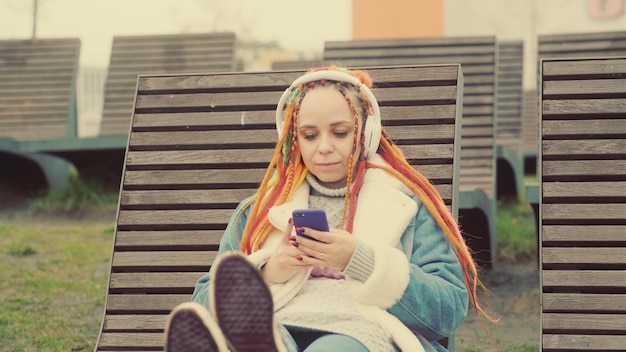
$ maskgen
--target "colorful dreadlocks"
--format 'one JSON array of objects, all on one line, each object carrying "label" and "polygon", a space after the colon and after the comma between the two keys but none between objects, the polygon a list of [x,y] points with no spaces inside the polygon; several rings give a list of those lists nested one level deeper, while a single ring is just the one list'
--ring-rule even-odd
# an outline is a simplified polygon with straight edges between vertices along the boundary
[{"label": "colorful dreadlocks", "polygon": [[[294,193],[303,182],[308,171],[302,161],[296,133],[300,105],[307,91],[319,85],[334,84],[344,96],[355,118],[355,125],[358,127],[362,116],[368,116],[371,106],[366,97],[358,92],[352,84],[321,80],[301,85],[294,90],[284,112],[284,128],[275,149],[273,157],[255,196],[248,199],[246,206],[240,207],[240,212],[234,216],[239,217],[244,209],[251,207],[247,223],[241,237],[240,250],[248,254],[257,251],[273,229],[268,218],[269,209],[274,206],[283,204],[291,199]],[[347,231],[352,232],[356,208],[356,201],[367,168],[376,168],[384,170],[399,180],[419,198],[442,229],[462,264],[465,283],[468,289],[470,300],[479,315],[485,315],[489,320],[496,321],[479,304],[477,296],[477,287],[485,288],[478,277],[476,264],[467,246],[456,221],[449,211],[441,197],[429,180],[409,164],[399,147],[392,142],[387,133],[383,130],[377,153],[388,163],[389,167],[368,163],[361,152],[357,162],[356,179],[353,171],[355,151],[363,149],[363,127],[355,129],[353,154],[349,161],[349,169],[341,227]],[[372,87],[372,82],[368,72],[357,70],[350,71],[334,66],[311,69],[309,72],[321,70],[334,70],[346,73],[358,78],[365,86]],[[356,145],[356,141],[360,141],[360,149]],[[361,139],[356,135],[361,130]]]}]

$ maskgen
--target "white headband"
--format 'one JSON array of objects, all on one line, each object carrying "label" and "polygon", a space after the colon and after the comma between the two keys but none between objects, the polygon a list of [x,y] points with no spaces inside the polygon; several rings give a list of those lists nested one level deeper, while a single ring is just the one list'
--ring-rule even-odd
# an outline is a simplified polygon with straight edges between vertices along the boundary
[{"label": "white headband", "polygon": [[380,109],[377,100],[369,88],[358,79],[348,73],[332,70],[321,70],[305,74],[297,79],[285,90],[280,99],[276,109],[276,126],[279,137],[282,133],[284,125],[284,113],[283,108],[288,100],[291,96],[294,89],[303,84],[324,79],[334,81],[349,83],[356,87],[365,94],[371,105],[372,111],[372,115],[367,116],[364,122],[365,126],[364,135],[364,146],[365,148],[364,157],[368,158],[376,153],[380,142],[381,132],[381,124]]}]

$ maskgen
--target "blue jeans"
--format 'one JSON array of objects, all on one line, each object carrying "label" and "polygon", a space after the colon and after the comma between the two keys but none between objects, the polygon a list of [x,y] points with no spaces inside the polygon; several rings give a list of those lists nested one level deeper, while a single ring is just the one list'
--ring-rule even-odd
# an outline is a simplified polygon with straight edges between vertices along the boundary
[{"label": "blue jeans", "polygon": [[359,341],[349,336],[304,328],[291,326],[286,326],[280,325],[281,334],[289,352],[331,352],[335,351],[340,352],[369,352],[369,350]]}]

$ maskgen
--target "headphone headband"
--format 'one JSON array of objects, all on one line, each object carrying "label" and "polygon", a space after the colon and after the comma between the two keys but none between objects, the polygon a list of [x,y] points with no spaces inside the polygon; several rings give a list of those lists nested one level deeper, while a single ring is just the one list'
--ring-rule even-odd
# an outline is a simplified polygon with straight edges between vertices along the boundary
[{"label": "headphone headband", "polygon": [[290,97],[294,89],[303,84],[321,80],[328,80],[348,83],[353,85],[365,94],[371,105],[372,111],[372,115],[368,115],[366,121],[364,121],[365,129],[364,133],[365,139],[364,143],[365,149],[364,154],[365,158],[376,153],[380,141],[381,131],[381,124],[380,109],[377,100],[370,89],[357,78],[348,73],[334,70],[321,70],[307,73],[296,79],[283,93],[278,103],[276,110],[276,126],[279,138],[282,132],[284,124],[284,115],[283,108]]}]

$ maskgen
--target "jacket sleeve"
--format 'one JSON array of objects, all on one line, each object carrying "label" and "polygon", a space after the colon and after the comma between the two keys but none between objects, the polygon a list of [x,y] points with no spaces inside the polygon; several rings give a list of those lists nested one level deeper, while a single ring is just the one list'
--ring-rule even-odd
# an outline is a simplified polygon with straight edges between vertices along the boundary
[{"label": "jacket sleeve", "polygon": [[[246,199],[240,203],[230,220],[228,225],[221,239],[217,255],[218,259],[224,253],[232,251],[238,251],[240,238],[246,223],[250,208],[249,207],[241,212],[241,210],[245,207],[249,200]],[[197,281],[191,300],[206,307],[204,308],[210,309],[209,298],[209,286],[211,275],[211,269],[206,273]],[[242,213],[238,218],[237,215],[240,212]]]},{"label": "jacket sleeve", "polygon": [[464,281],[461,265],[447,238],[426,207],[420,203],[418,211],[414,220],[406,229],[402,241],[405,253],[410,252],[410,272],[408,286],[399,300],[387,310],[399,319],[416,334],[420,335],[430,341],[438,340],[450,336],[467,316],[469,296]]}]

